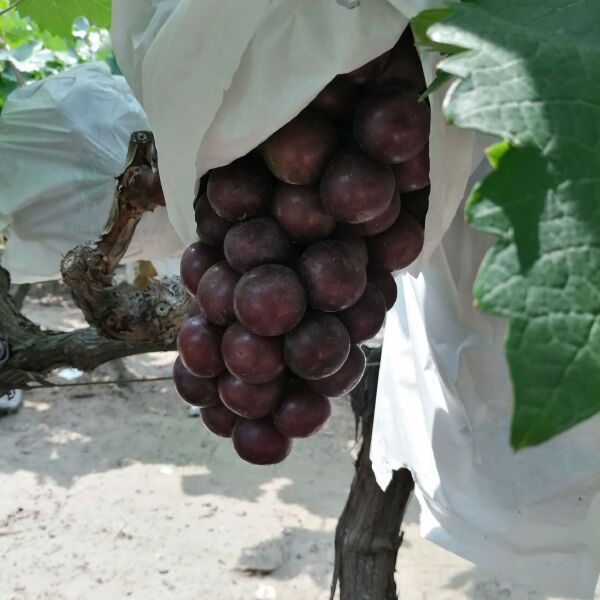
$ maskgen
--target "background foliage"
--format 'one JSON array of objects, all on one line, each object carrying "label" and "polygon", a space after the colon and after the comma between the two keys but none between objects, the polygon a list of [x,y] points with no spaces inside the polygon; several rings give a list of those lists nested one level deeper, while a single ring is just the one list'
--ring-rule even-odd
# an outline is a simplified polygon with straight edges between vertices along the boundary
[{"label": "background foliage", "polygon": [[[97,24],[109,25],[110,2],[98,4],[109,8],[101,15],[92,9],[97,3],[93,1],[85,0],[77,1],[61,0],[59,9],[58,3],[47,0],[22,0],[14,9],[8,10],[0,16],[0,110],[4,103],[6,96],[17,87],[61,71],[76,64],[96,60],[106,60],[114,72],[118,72],[112,49],[109,30]],[[0,0],[0,11],[5,10],[12,4],[7,0]],[[88,19],[93,16],[99,19],[92,19],[92,25]]]}]

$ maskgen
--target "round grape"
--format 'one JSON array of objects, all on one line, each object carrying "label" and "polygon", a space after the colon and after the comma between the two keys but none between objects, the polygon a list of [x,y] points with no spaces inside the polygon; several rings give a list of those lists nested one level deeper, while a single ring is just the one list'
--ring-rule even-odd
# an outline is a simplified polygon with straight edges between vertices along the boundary
[{"label": "round grape", "polygon": [[209,177],[207,189],[207,195],[209,203],[218,216],[228,221],[242,221],[266,212],[271,198],[273,187],[273,180],[263,163],[256,156],[246,156],[235,161],[226,166],[212,170]]},{"label": "round grape", "polygon": [[248,419],[256,419],[264,417],[271,413],[278,405],[281,399],[284,387],[284,380],[283,375],[270,382],[259,384],[249,384],[227,372],[218,379],[218,391],[221,401],[232,411],[238,415]]},{"label": "round grape", "polygon": [[412,263],[418,256],[423,248],[424,240],[424,233],[423,228],[414,216],[404,210],[393,226],[381,234],[368,238],[369,263],[381,270],[392,271],[403,269]]},{"label": "round grape", "polygon": [[361,98],[361,88],[353,84],[350,78],[346,76],[338,76],[331,81],[316,97],[311,104],[310,107],[319,111],[332,121],[338,123],[345,123],[351,120],[355,110]]},{"label": "round grape", "polygon": [[304,186],[281,184],[277,187],[271,209],[272,213],[281,227],[289,237],[295,241],[303,243],[310,243],[327,237],[334,230],[336,223],[335,218],[325,211],[319,196],[318,189],[314,186]]},{"label": "round grape", "polygon": [[368,340],[375,336],[380,330],[385,320],[386,310],[386,305],[384,297],[376,286],[368,282],[365,291],[361,297],[352,307],[340,312],[336,315],[342,322],[348,331],[352,343],[357,344]]},{"label": "round grape", "polygon": [[283,399],[273,416],[273,421],[278,430],[282,432],[287,438],[305,438],[315,434],[324,426],[331,414],[331,404],[328,398],[311,389],[306,383],[299,381],[293,381],[286,386]]},{"label": "round grape", "polygon": [[398,293],[396,282],[392,274],[386,271],[379,271],[372,269],[367,269],[367,277],[368,281],[377,287],[383,296],[388,311],[393,307],[396,301]]},{"label": "round grape", "polygon": [[347,358],[350,351],[350,339],[347,331],[339,319],[330,314],[315,312],[306,317],[297,328],[287,334],[284,339],[285,359],[291,370],[297,375],[308,380],[323,378],[331,375],[341,368]]},{"label": "round grape", "polygon": [[232,323],[236,320],[233,303],[234,290],[241,276],[230,267],[226,261],[222,261],[209,268],[202,277],[198,285],[197,292],[197,301],[201,310],[211,322],[220,325],[226,325]]},{"label": "round grape", "polygon": [[363,265],[344,243],[338,241],[326,240],[314,244],[307,249],[301,257],[299,265],[299,273],[307,291],[309,302],[313,308],[330,312],[335,312],[347,308],[356,302],[364,291],[366,284],[366,273]]},{"label": "round grape", "polygon": [[199,242],[196,242],[187,247],[182,256],[180,263],[180,271],[182,283],[189,294],[195,296],[198,284],[201,278],[209,268],[223,258],[222,253],[217,249]]},{"label": "round grape", "polygon": [[213,378],[202,378],[196,376],[186,369],[180,357],[177,357],[173,367],[173,381],[178,395],[187,403],[193,406],[204,407],[218,404],[219,398],[217,386],[217,380]]},{"label": "round grape", "polygon": [[215,246],[221,246],[227,232],[231,228],[232,223],[222,218],[213,210],[208,201],[206,194],[202,194],[198,199],[195,208],[196,233],[200,241],[208,245]]},{"label": "round grape", "polygon": [[285,436],[275,427],[270,419],[250,420],[239,418],[234,428],[232,438],[235,451],[244,460],[252,464],[261,465],[270,465],[282,462],[290,453],[292,444],[291,440]]},{"label": "round grape", "polygon": [[357,224],[347,224],[343,227],[349,234],[353,234],[357,236],[371,236],[382,232],[391,227],[398,217],[401,210],[401,200],[400,195],[397,191],[392,201],[388,207],[383,213],[371,220]]},{"label": "round grape", "polygon": [[364,353],[360,347],[356,346],[352,346],[348,358],[342,367],[335,373],[328,377],[316,380],[310,381],[309,385],[316,391],[321,394],[328,397],[337,397],[346,395],[356,387],[360,381],[366,369],[366,358]]},{"label": "round grape", "polygon": [[367,245],[364,239],[349,231],[344,225],[338,226],[329,239],[340,242],[346,245],[351,254],[364,266],[366,267],[368,260],[368,252]]},{"label": "round grape", "polygon": [[335,149],[337,142],[335,129],[327,119],[319,113],[311,110],[305,110],[266,140],[262,146],[262,154],[267,165],[273,174],[282,182],[299,185],[309,185],[315,183],[319,178],[326,163]]},{"label": "round grape", "polygon": [[423,189],[430,185],[429,170],[430,172],[429,148],[427,144],[422,151],[410,160],[400,163],[391,166],[395,179],[397,189],[401,192],[410,192]]},{"label": "round grape", "polygon": [[270,218],[263,217],[254,219],[234,226],[228,232],[225,238],[224,245],[225,256],[231,267],[241,274],[261,264],[274,263],[285,263],[289,256],[291,248],[291,244],[284,232],[274,220]]},{"label": "round grape", "polygon": [[421,225],[424,228],[429,205],[430,188],[427,187],[420,190],[403,194],[403,210],[413,215]]},{"label": "round grape", "polygon": [[285,367],[283,355],[283,343],[281,337],[262,337],[251,333],[240,324],[236,323],[228,328],[223,336],[222,347],[223,358],[229,372],[247,383],[258,384],[272,381],[282,373]]},{"label": "round grape", "polygon": [[238,419],[237,416],[220,402],[217,405],[201,408],[200,412],[200,416],[204,424],[209,431],[217,436],[227,438],[231,437],[235,425]]},{"label": "round grape", "polygon": [[234,305],[235,313],[240,322],[252,333],[263,336],[276,336],[286,333],[298,325],[305,313],[307,304],[305,291],[297,275],[290,268],[280,265],[263,265],[251,270],[242,277],[235,290],[234,299]]},{"label": "round grape", "polygon": [[384,165],[356,150],[346,149],[335,155],[327,166],[320,183],[320,195],[325,209],[340,221],[350,223],[360,223],[373,219],[379,215],[391,204],[395,191],[395,186],[393,174],[388,166]]},{"label": "round grape", "polygon": [[224,364],[220,350],[224,329],[209,322],[207,318],[200,313],[187,319],[180,329],[177,340],[178,352],[185,367],[195,375],[199,377],[216,377],[224,370]]},{"label": "round grape", "polygon": [[354,135],[361,148],[372,157],[387,164],[407,161],[417,155],[427,143],[430,130],[430,112],[427,104],[419,100],[418,94],[401,89],[384,89],[367,96],[360,104],[355,114],[354,123]]}]

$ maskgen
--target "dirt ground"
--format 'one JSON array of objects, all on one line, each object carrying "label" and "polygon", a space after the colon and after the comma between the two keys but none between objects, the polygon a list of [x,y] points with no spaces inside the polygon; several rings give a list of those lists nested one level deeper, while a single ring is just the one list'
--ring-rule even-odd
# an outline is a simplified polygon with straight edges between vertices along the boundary
[{"label": "dirt ground", "polygon": [[[207,434],[198,418],[190,418],[168,381],[162,382],[40,390],[26,394],[25,407],[17,414],[0,420],[0,600],[160,599],[197,600],[327,600],[333,563],[333,533],[348,492],[352,475],[353,419],[346,401],[336,401],[329,426],[315,438],[296,444],[289,460],[272,468],[251,467],[237,459],[229,443]],[[401,600],[444,600],[470,598],[480,600],[550,600],[545,596],[504,582],[418,538],[418,508],[412,503],[405,522],[405,540],[398,560],[397,577]],[[168,376],[174,353],[134,357],[105,366],[83,381]],[[78,313],[59,293],[47,295],[34,290],[26,304],[26,314],[48,326],[65,330],[82,324]]]}]

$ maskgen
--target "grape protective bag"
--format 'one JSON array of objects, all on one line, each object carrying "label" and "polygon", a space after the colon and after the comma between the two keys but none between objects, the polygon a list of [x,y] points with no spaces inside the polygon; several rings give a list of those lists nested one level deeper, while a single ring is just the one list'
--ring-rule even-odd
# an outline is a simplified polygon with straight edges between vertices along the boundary
[{"label": "grape protective bag", "polygon": [[[402,274],[397,279],[399,294],[394,310],[388,312],[370,456],[376,478],[382,489],[388,485],[394,470],[407,466],[414,475],[417,495],[421,508],[421,536],[507,579],[551,594],[591,600],[600,569],[600,417],[593,417],[544,444],[515,453],[509,445],[512,404],[512,389],[503,352],[506,323],[503,319],[485,314],[472,306],[472,285],[483,256],[494,240],[476,232],[464,223],[462,205],[444,238],[417,278]],[[488,168],[487,161],[474,174],[471,183],[481,180]]]},{"label": "grape protective bag", "polygon": [[[1,264],[10,272],[13,283],[27,283],[60,278],[60,262],[63,256],[76,245],[98,238],[107,223],[113,202],[117,176],[123,168],[132,131],[150,129],[145,114],[123,77],[113,76],[105,63],[91,63],[78,66],[16,90],[9,95],[0,117],[0,228],[7,241]],[[153,212],[143,215],[124,260],[165,258],[181,252],[183,244],[170,224],[163,206]]]},{"label": "grape protective bag", "polygon": [[[192,206],[196,181],[207,171],[226,164],[248,153],[304,109],[335,75],[355,69],[394,46],[412,16],[440,3],[432,0],[369,0],[356,9],[348,9],[331,0],[300,2],[296,0],[257,0],[242,4],[234,0],[113,0],[112,36],[118,64],[145,109],[157,141],[162,182],[172,225],[188,244],[196,240]],[[432,101],[431,162],[433,176],[424,250],[409,270],[415,274],[437,245],[455,213],[471,169],[474,135],[448,126],[441,115],[442,94],[434,94]],[[426,80],[432,80],[437,55],[427,54],[422,56]]]},{"label": "grape protective bag", "polygon": [[[381,487],[387,486],[392,469],[409,466],[413,472],[423,512],[423,535],[446,548],[519,582],[575,595],[588,593],[594,576],[589,549],[582,537],[585,515],[594,486],[591,463],[581,464],[567,476],[566,503],[546,501],[556,491],[555,476],[516,480],[543,466],[564,475],[580,454],[567,443],[514,456],[507,448],[511,392],[501,353],[502,323],[479,313],[472,315],[469,279],[483,251],[475,233],[462,229],[459,207],[469,178],[482,155],[482,144],[475,145],[475,134],[446,125],[441,112],[442,91],[432,94],[430,205],[426,220],[424,249],[418,259],[399,280],[400,302],[388,318],[371,458]],[[358,9],[348,10],[332,0],[253,0],[250,4],[232,0],[113,0],[113,40],[118,63],[145,109],[156,138],[169,217],[179,234],[190,244],[195,238],[192,203],[197,179],[210,169],[227,164],[252,150],[302,110],[335,75],[355,69],[394,46],[412,16],[439,3],[426,0],[363,0]],[[500,430],[492,438],[503,453],[501,461],[482,465],[476,446],[485,442],[490,426]],[[490,351],[481,357],[491,369],[478,371],[468,367],[465,357],[476,340]],[[524,523],[517,512],[531,503],[529,536],[517,536],[510,528]],[[430,82],[439,56],[425,53],[422,58],[426,79]],[[492,423],[466,418],[473,404],[478,415],[492,414]],[[582,492],[582,502],[567,514],[575,490]],[[503,484],[507,489],[498,502],[491,493]],[[586,453],[595,446],[586,433]],[[557,569],[562,565],[572,569],[568,577]],[[514,489],[515,503],[503,503]],[[562,510],[555,520],[550,513],[556,506]],[[567,452],[565,460],[557,460],[559,450]],[[442,243],[450,224],[454,229]]]}]

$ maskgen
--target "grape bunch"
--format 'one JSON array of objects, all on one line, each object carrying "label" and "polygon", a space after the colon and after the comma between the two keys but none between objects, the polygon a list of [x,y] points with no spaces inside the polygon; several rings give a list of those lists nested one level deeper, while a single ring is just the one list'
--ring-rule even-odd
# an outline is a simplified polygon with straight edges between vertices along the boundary
[{"label": "grape bunch", "polygon": [[398,293],[392,273],[409,265],[422,250],[429,181],[429,106],[418,98],[425,86],[421,65],[411,37],[407,31],[392,50],[348,74],[338,75],[301,113],[246,156],[203,176],[195,205],[198,241],[187,248],[181,260],[181,277],[186,290],[196,298],[198,303],[180,330],[173,376],[178,394],[191,405],[198,406],[205,426],[217,436],[230,437],[240,458],[255,464],[275,464],[287,458],[294,438],[310,437],[324,425],[331,413],[330,398],[346,394],[359,383],[367,362],[359,345],[377,334]]}]

